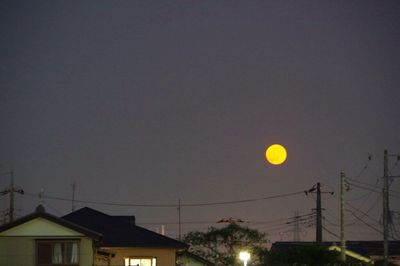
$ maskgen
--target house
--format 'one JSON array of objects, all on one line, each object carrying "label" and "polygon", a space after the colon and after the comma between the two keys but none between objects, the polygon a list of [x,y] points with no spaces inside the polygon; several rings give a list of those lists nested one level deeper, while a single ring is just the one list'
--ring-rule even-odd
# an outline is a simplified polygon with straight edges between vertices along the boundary
[{"label": "house", "polygon": [[0,227],[0,266],[45,266],[51,266],[55,265],[62,266],[102,266],[108,265],[129,266],[133,265],[146,266],[175,266],[177,252],[189,248],[186,244],[156,233],[135,225],[134,216],[113,216],[88,208],[83,208],[60,218],[45,212],[44,208],[40,205],[33,213]]},{"label": "house", "polygon": [[[378,261],[383,259],[383,241],[346,241],[346,256],[353,258],[360,261],[366,262],[369,260],[373,262]],[[280,252],[284,252],[293,247],[298,246],[308,246],[315,245],[315,242],[300,242],[283,241],[279,242],[272,243],[271,251]],[[400,241],[389,241],[388,245],[389,249],[389,261],[396,265],[400,265]],[[325,241],[320,244],[327,247],[332,250],[340,251],[339,243],[330,241]]]},{"label": "house", "polygon": [[134,216],[111,216],[90,208],[86,207],[62,217],[65,220],[101,234],[102,240],[97,247],[95,257],[95,265],[118,265],[131,266],[135,265],[144,266],[155,266],[159,265],[166,266],[175,266],[177,252],[189,248],[186,244],[154,232],[135,225],[135,221]]},{"label": "house", "polygon": [[58,265],[92,265],[95,247],[100,243],[102,236],[100,233],[92,231],[45,212],[43,206],[39,205],[34,213],[26,216],[0,227],[0,266],[22,265],[27,266]]}]

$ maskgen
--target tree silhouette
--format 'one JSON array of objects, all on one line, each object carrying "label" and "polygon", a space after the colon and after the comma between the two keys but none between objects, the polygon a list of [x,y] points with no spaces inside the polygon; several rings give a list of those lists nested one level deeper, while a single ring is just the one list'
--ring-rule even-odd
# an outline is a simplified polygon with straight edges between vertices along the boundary
[{"label": "tree silhouette", "polygon": [[184,240],[186,243],[190,244],[190,251],[212,262],[217,266],[227,266],[242,265],[238,257],[240,251],[245,250],[251,253],[251,265],[261,265],[264,257],[267,251],[266,245],[267,241],[264,234],[256,230],[241,226],[235,223],[231,223],[225,227],[221,228],[210,227],[206,232],[193,231],[185,235]]}]

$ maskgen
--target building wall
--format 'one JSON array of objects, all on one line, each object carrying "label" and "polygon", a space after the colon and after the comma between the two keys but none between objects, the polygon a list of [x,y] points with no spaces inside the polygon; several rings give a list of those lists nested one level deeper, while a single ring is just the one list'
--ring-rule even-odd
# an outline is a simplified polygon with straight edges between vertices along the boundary
[{"label": "building wall", "polygon": [[[36,245],[35,247],[36,240],[43,239],[60,239],[60,237],[0,237],[0,266],[10,266],[14,265],[29,266],[36,266]],[[79,256],[80,266],[92,266],[93,253],[92,244],[92,240],[87,238],[80,238],[79,251]],[[69,239],[64,237],[61,239]],[[78,239],[73,237],[72,239]]]},{"label": "building wall", "polygon": [[49,221],[41,218],[37,218],[28,222],[12,228],[0,233],[0,266],[36,266],[36,240],[43,239],[79,239],[79,256],[80,266],[93,266],[93,255],[92,240],[79,233]]},{"label": "building wall", "polygon": [[[111,265],[119,265],[124,266],[124,258],[129,257],[147,258],[151,258],[155,257],[157,260],[157,266],[176,266],[176,250],[172,248],[101,248],[101,250],[115,254],[115,258],[111,258]],[[107,265],[106,263],[98,265]]]},{"label": "building wall", "polygon": [[35,248],[34,246],[35,242],[31,238],[9,237],[0,237],[0,266],[17,265],[23,265],[30,266],[35,264]]}]

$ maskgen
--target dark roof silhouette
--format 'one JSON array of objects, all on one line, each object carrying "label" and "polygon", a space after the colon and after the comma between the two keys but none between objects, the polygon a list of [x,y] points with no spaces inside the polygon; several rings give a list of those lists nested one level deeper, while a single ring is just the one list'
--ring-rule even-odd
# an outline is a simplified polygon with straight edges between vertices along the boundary
[{"label": "dark roof silhouette", "polygon": [[[346,241],[346,249],[350,250],[366,257],[375,256],[383,256],[383,241]],[[315,242],[311,241],[298,241],[300,242],[285,241],[279,242],[279,241],[272,244],[271,250],[279,252],[284,252],[293,247],[298,246],[308,246],[315,245]],[[400,241],[389,241],[388,245],[389,247],[389,254],[393,256],[400,256]],[[334,245],[340,246],[340,242],[330,241],[325,241],[320,244],[327,247]]]},{"label": "dark roof silhouette", "polygon": [[106,247],[157,247],[170,248],[185,249],[189,247],[184,243],[135,225],[134,220],[128,221],[120,216],[112,216],[87,207],[82,208],[62,217],[63,219],[102,234],[103,237],[101,246]]},{"label": "dark roof silhouette", "polygon": [[83,227],[79,225],[61,218],[55,216],[45,212],[45,208],[40,204],[33,213],[29,214],[18,219],[10,223],[0,226],[0,233],[14,227],[22,224],[37,218],[43,218],[78,232],[90,237],[97,241],[98,241],[103,237],[100,233],[90,230],[89,228]]}]

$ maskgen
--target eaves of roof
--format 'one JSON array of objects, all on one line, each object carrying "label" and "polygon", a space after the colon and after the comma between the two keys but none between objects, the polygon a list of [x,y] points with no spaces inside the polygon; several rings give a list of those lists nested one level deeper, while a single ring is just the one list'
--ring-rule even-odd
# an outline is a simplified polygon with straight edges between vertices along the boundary
[{"label": "eaves of roof", "polygon": [[39,206],[36,211],[28,215],[22,217],[14,221],[1,226],[0,227],[0,232],[3,232],[12,228],[18,226],[27,222],[38,218],[42,218],[63,226],[78,232],[82,234],[91,238],[96,241],[100,241],[102,238],[102,234],[81,226],[77,224],[71,222],[42,211],[44,208]]}]

